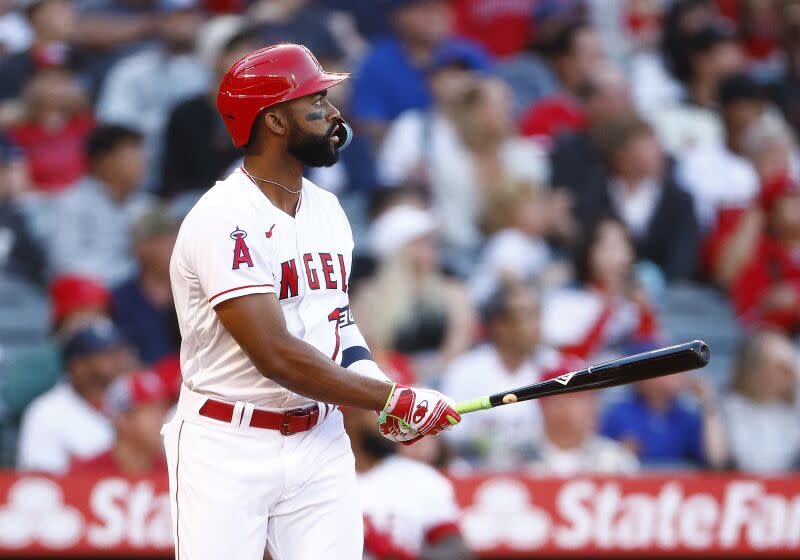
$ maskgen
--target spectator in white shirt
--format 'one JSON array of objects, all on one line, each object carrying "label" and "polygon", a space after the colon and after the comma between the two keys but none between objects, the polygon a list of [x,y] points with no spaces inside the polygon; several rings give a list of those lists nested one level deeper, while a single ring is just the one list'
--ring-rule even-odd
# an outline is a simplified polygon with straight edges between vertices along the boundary
[{"label": "spectator in white shirt", "polygon": [[722,405],[728,431],[730,451],[734,467],[744,471],[762,473],[781,473],[797,468],[800,464],[800,413],[798,356],[790,340],[784,335],[775,331],[764,331],[748,339],[742,347],[735,364],[729,393],[724,399]]},{"label": "spectator in white shirt", "polygon": [[[639,464],[635,456],[627,449],[615,441],[600,435],[598,429],[597,393],[592,390],[561,395],[546,397],[540,400],[543,421],[544,433],[536,460],[531,463],[532,470],[542,474],[562,476],[570,476],[583,473],[592,474],[631,474],[638,470]],[[565,361],[563,366],[550,371],[545,377],[549,379],[582,367],[582,364],[576,361]]]},{"label": "spectator in white shirt", "polygon": [[[482,315],[489,341],[459,357],[446,371],[441,389],[458,401],[496,392],[499,388],[526,385],[538,381],[544,370],[556,367],[560,361],[558,353],[540,344],[539,300],[534,291],[521,283],[500,286],[484,306]],[[497,409],[490,414],[465,415],[460,427],[445,436],[448,442],[455,446],[460,454],[475,466],[509,470],[517,468],[533,455],[541,429],[541,422],[538,403],[531,402]]]},{"label": "spectator in white shirt", "polygon": [[66,379],[33,401],[22,418],[19,442],[18,465],[20,469],[47,472],[58,474],[68,471],[72,460],[83,459],[99,454],[112,446],[114,434],[110,420],[101,412],[104,394],[110,383],[119,375],[135,367],[135,360],[111,322],[106,320],[98,320],[76,333],[65,342],[62,352],[67,375]]},{"label": "spectator in white shirt", "polygon": [[747,156],[747,138],[749,132],[769,110],[768,98],[764,89],[751,78],[744,74],[739,74],[729,78],[722,83],[719,90],[719,101],[725,126],[725,143],[704,143],[687,152],[676,171],[677,179],[694,198],[694,205],[701,228],[707,230],[715,224],[720,210],[727,208],[745,208],[752,202],[759,190],[759,176],[752,162]]},{"label": "spectator in white shirt", "polygon": [[153,47],[123,58],[112,67],[105,79],[98,97],[96,109],[98,119],[103,122],[128,126],[142,132],[150,173],[148,183],[155,182],[160,168],[158,158],[161,152],[163,133],[171,110],[178,103],[207,90],[211,72],[193,52],[196,35],[203,21],[203,16],[197,0],[158,0],[157,29],[160,42]]},{"label": "spectator in white shirt", "polygon": [[136,191],[142,181],[145,169],[140,134],[132,129],[114,125],[106,125],[94,130],[87,143],[87,151],[90,173],[56,200],[53,209],[51,237],[49,246],[51,264],[57,274],[72,273],[98,278],[112,288],[130,277],[136,268],[132,252],[129,227],[149,208],[151,197]]}]

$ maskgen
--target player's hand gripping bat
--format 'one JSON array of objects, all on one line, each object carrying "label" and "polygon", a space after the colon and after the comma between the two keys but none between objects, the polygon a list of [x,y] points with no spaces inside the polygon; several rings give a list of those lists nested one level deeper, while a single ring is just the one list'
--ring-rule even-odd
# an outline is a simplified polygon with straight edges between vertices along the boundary
[{"label": "player's hand gripping bat", "polygon": [[547,396],[610,387],[677,373],[704,367],[710,361],[710,351],[708,345],[700,339],[684,343],[605,362],[534,384],[490,395],[457,403],[454,410],[462,414]]}]

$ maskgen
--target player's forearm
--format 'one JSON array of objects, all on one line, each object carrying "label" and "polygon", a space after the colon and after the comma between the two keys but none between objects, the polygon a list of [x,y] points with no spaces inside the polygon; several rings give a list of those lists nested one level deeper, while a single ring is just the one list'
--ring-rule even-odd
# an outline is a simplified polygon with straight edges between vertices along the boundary
[{"label": "player's forearm", "polygon": [[373,410],[382,410],[387,400],[392,386],[389,382],[375,379],[341,367],[310,345],[299,339],[289,336],[285,341],[274,346],[267,363],[256,365],[264,375],[290,390],[313,399],[329,403]]}]

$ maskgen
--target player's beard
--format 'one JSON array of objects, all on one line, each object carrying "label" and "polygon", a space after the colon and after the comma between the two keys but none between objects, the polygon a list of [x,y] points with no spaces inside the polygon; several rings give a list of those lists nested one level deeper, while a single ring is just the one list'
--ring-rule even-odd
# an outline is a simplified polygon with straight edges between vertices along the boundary
[{"label": "player's beard", "polygon": [[297,122],[293,122],[289,138],[288,151],[291,155],[298,159],[304,166],[311,167],[329,167],[335,164],[339,158],[339,154],[334,145],[330,140],[337,125],[336,123],[332,124],[328,132],[324,135],[317,135],[301,131]]}]

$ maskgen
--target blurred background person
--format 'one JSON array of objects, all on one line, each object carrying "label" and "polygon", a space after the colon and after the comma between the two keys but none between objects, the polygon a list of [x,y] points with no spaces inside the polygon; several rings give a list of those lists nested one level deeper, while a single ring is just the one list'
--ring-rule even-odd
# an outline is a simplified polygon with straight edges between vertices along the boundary
[{"label": "blurred background person", "polygon": [[772,331],[765,331],[748,338],[742,346],[734,366],[729,391],[722,402],[733,465],[737,470],[767,474],[797,469],[800,459],[800,406],[798,402],[798,384],[800,380],[798,369],[798,356],[790,340],[782,334]]},{"label": "blurred background person", "polygon": [[83,176],[87,169],[84,145],[94,126],[94,120],[85,94],[77,82],[76,76],[63,68],[44,68],[33,75],[26,85],[22,96],[25,114],[22,121],[9,129],[8,134],[11,141],[24,152],[30,179],[30,187],[38,192],[53,193],[70,186]]},{"label": "blurred background person", "polygon": [[[538,382],[543,373],[559,366],[560,357],[556,351],[541,344],[539,299],[535,291],[523,284],[509,282],[500,285],[483,306],[481,314],[487,341],[458,358],[446,369],[441,389],[458,402],[484,394],[491,394],[504,387],[518,387]],[[460,430],[446,436],[446,441],[452,445],[460,458],[479,469],[510,470],[518,468],[533,456],[541,433],[541,419],[538,403],[530,402],[514,406],[500,407],[491,414],[466,415]]]},{"label": "blurred background person", "polygon": [[17,468],[58,474],[67,472],[73,458],[86,458],[108,449],[113,443],[113,429],[109,420],[101,411],[104,394],[110,383],[118,376],[130,371],[136,363],[111,322],[100,320],[92,323],[75,333],[63,344],[63,355],[66,377],[63,381],[33,401],[23,416],[20,431]]},{"label": "blurred background person", "polygon": [[551,184],[557,187],[565,187],[575,198],[582,199],[597,191],[597,185],[605,180],[608,173],[606,162],[600,145],[602,136],[606,128],[613,122],[635,115],[630,96],[630,85],[620,68],[609,62],[603,62],[594,66],[589,72],[587,79],[580,92],[587,120],[586,129],[564,132],[558,136],[550,154]]},{"label": "blurred background person", "polygon": [[6,363],[3,378],[0,384],[0,401],[4,410],[13,418],[18,419],[33,400],[56,384],[65,369],[61,348],[74,334],[96,321],[109,319],[110,292],[102,283],[91,278],[73,275],[63,275],[53,279],[49,286],[49,298],[51,306],[51,338],[42,343],[31,346],[16,355]]},{"label": "blurred background person", "polygon": [[800,263],[796,257],[800,248],[800,187],[796,181],[786,176],[779,176],[764,186],[759,198],[761,212],[755,227],[741,226],[746,229],[742,234],[749,237],[750,254],[743,258],[743,265],[730,287],[732,299],[740,319],[748,326],[766,325],[780,329],[790,335],[796,335],[800,330]]},{"label": "blurred background person", "polygon": [[[432,560],[441,559],[466,560],[472,557],[461,535],[459,525],[460,511],[455,499],[451,482],[431,466],[409,457],[408,453],[414,446],[403,449],[382,437],[375,430],[374,412],[357,409],[346,409],[344,416],[345,427],[349,435],[355,460],[365,529],[364,558],[378,560],[402,559],[406,560]],[[399,478],[413,477],[417,487],[415,492],[410,492],[402,485],[394,484]],[[425,507],[419,507],[419,496],[425,496]]]},{"label": "blurred background person", "polygon": [[354,295],[353,306],[359,321],[367,324],[364,328],[380,347],[392,349],[412,357],[416,370],[422,381],[430,383],[441,376],[444,368],[451,360],[465,352],[472,342],[475,333],[476,315],[464,286],[459,282],[444,275],[439,268],[439,258],[435,240],[437,222],[430,212],[408,204],[400,204],[387,210],[373,222],[370,232],[373,252],[378,262],[374,276],[363,282]]},{"label": "blurred background person", "polygon": [[658,336],[658,323],[656,313],[642,284],[637,278],[634,267],[636,252],[630,235],[621,221],[612,217],[604,217],[591,224],[575,254],[574,266],[577,285],[556,290],[545,296],[543,308],[543,339],[567,354],[585,359],[591,363],[632,353],[630,349],[644,341],[656,341]]},{"label": "blurred background person", "polygon": [[429,65],[437,48],[446,43],[456,41],[452,36],[452,15],[448,3],[443,0],[390,0],[388,8],[394,34],[373,42],[355,73],[351,113],[353,118],[378,146],[390,122],[406,110],[426,108],[430,103],[431,95],[425,81],[425,70]]},{"label": "blurred background person", "polygon": [[194,54],[195,37],[204,19],[198,0],[157,0],[158,13],[157,34],[159,40],[150,47],[121,59],[111,68],[103,81],[96,104],[96,113],[98,120],[104,123],[128,127],[138,131],[143,137],[147,165],[146,183],[152,188],[158,177],[159,159],[163,144],[162,136],[171,110],[179,102],[202,93],[207,89],[210,79],[209,70]]},{"label": "blurred background person", "polygon": [[551,42],[547,44],[545,52],[559,81],[559,91],[551,95],[540,98],[522,112],[519,122],[519,129],[524,136],[536,137],[548,146],[562,133],[582,129],[586,126],[586,115],[579,95],[585,87],[590,73],[605,57],[598,33],[592,26],[585,22],[576,22],[566,27],[554,36]]},{"label": "blurred background person", "polygon": [[106,391],[103,400],[103,411],[111,420],[114,431],[114,442],[110,449],[91,457],[73,459],[69,470],[73,473],[103,475],[129,475],[133,476],[156,475],[166,476],[167,468],[160,433],[172,403],[169,398],[170,393],[160,377],[154,371],[143,370],[115,378]]},{"label": "blurred background person", "polygon": [[469,287],[474,302],[484,303],[494,291],[506,281],[511,280],[523,283],[536,284],[546,288],[563,282],[569,273],[549,243],[550,239],[558,240],[571,239],[577,229],[570,212],[571,200],[561,192],[552,192],[525,181],[510,183],[488,193],[483,209],[481,220],[483,231],[486,235],[486,242],[480,252],[477,262],[470,272]]},{"label": "blurred background person", "polygon": [[[599,434],[598,429],[598,395],[594,390],[541,398],[540,403],[543,421],[543,436],[538,447],[538,456],[529,464],[529,468],[535,473],[559,476],[571,476],[582,473],[593,474],[633,474],[639,470],[639,464],[636,458],[630,451],[620,444]],[[579,360],[564,361],[565,366],[554,369],[544,375],[542,381],[581,368]]]},{"label": "blurred background person", "polygon": [[[644,468],[711,468],[720,469],[726,466],[728,460],[726,436],[722,418],[710,385],[700,375],[694,376],[678,374],[641,381],[625,391],[625,396],[607,406],[603,412],[600,431],[604,436],[617,440],[635,454]],[[687,397],[694,397],[692,404]]]},{"label": "blurred background person", "polygon": [[677,72],[686,92],[680,101],[651,113],[648,117],[667,153],[676,158],[680,157],[696,146],[707,144],[721,144],[723,140],[723,127],[717,110],[717,96],[720,85],[724,79],[744,69],[745,60],[741,45],[733,29],[725,22],[718,20],[688,34],[681,39],[686,44],[681,48],[682,68]]},{"label": "blurred background person", "polygon": [[56,273],[77,273],[97,277],[113,288],[131,276],[135,268],[130,242],[129,227],[151,204],[151,198],[138,190],[142,183],[146,169],[141,135],[133,129],[115,125],[102,125],[92,132],[86,144],[86,154],[89,172],[75,185],[62,194],[52,209],[48,248],[51,265]]},{"label": "blurred background person", "polygon": [[132,224],[131,231],[132,245],[137,264],[137,272],[113,291],[111,302],[113,320],[125,338],[137,352],[141,360],[148,365],[180,351],[180,337],[170,284],[169,265],[179,225],[163,206],[154,206]]},{"label": "blurred background person", "polygon": [[229,67],[246,54],[262,46],[252,31],[248,33],[244,16],[231,15],[209,20],[199,32],[198,48],[204,62],[213,70],[214,76],[207,90],[175,104],[169,114],[164,134],[164,150],[161,159],[161,174],[157,192],[164,197],[172,197],[186,193],[193,193],[197,196],[212,186],[232,164],[242,157],[241,151],[234,147],[216,108],[216,100],[219,83]]},{"label": "blurred background person", "polygon": [[668,281],[690,280],[695,277],[700,249],[700,238],[691,197],[675,183],[662,148],[650,125],[632,115],[607,124],[600,134],[600,141],[609,172],[604,185],[587,192],[576,200],[576,213],[581,223],[593,223],[605,215],[614,215],[624,223],[634,242],[637,258],[654,263]]}]

